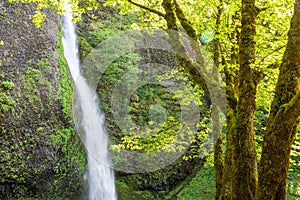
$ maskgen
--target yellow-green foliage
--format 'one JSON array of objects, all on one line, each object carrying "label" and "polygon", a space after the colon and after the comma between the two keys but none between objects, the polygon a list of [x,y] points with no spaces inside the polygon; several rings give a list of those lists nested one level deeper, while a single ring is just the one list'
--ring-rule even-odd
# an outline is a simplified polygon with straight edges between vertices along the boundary
[{"label": "yellow-green foliage", "polygon": [[[45,20],[46,15],[43,12],[44,8],[45,9],[51,8],[57,10],[58,15],[63,15],[65,11],[64,4],[65,6],[65,0],[9,0],[10,3],[16,3],[20,2],[25,3],[36,3],[36,11],[34,15],[30,16],[30,17],[34,23],[37,27],[41,27],[42,24]],[[99,7],[99,4],[97,0],[71,0],[69,1],[73,10],[74,20],[75,21],[77,21],[81,19],[82,14],[89,10],[95,9]]]}]

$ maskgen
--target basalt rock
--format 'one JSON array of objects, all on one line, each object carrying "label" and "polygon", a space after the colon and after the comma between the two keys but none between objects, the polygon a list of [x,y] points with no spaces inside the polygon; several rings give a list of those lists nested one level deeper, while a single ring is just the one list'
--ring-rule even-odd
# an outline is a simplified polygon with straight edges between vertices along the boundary
[{"label": "basalt rock", "polygon": [[0,199],[17,199],[21,197],[32,197],[40,199],[55,199],[67,197],[75,200],[81,191],[82,185],[82,174],[85,164],[85,154],[81,142],[74,129],[71,117],[71,110],[73,91],[71,78],[62,55],[62,48],[60,44],[59,31],[60,19],[53,10],[45,10],[46,21],[41,28],[36,28],[28,16],[35,14],[35,8],[34,4],[10,4],[5,0],[0,2],[0,39],[4,44],[0,46],[0,123]]}]

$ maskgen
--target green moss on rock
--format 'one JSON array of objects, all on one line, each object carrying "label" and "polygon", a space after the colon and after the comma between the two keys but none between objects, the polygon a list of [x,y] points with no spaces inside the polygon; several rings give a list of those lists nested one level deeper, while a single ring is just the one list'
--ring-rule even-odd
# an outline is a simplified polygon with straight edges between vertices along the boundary
[{"label": "green moss on rock", "polygon": [[63,57],[63,50],[58,42],[58,31],[59,17],[51,10],[45,10],[48,19],[39,30],[32,24],[28,16],[34,13],[34,6],[21,4],[11,5],[5,0],[4,6],[0,7],[1,15],[0,22],[0,38],[4,40],[4,45],[0,45],[0,55],[2,62],[0,80],[1,121],[0,126],[0,143],[1,147],[0,154],[0,199],[7,200],[22,198],[47,199],[74,199],[79,198],[84,189],[83,176],[86,161],[84,148],[72,122],[72,109],[73,89],[72,80]]},{"label": "green moss on rock", "polygon": [[8,111],[13,107],[17,104],[16,103],[12,97],[11,98],[9,93],[15,86],[15,84],[13,82],[9,81],[2,81],[4,82],[0,82],[0,117],[0,121],[1,123],[1,118],[3,118]]}]

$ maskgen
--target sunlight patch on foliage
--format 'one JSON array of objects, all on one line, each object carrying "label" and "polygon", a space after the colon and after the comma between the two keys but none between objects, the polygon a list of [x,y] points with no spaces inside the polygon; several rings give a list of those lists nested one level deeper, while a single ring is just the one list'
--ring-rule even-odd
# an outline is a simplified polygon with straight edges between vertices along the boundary
[{"label": "sunlight patch on foliage", "polygon": [[[64,15],[65,11],[65,0],[9,0],[9,3],[33,3],[36,5],[36,9],[35,14],[30,16],[33,22],[37,27],[41,27],[46,18],[46,14],[44,13],[45,9],[49,9],[50,8],[56,10],[57,14],[61,16]],[[82,18],[82,14],[86,13],[86,11],[90,10],[94,10],[98,8],[100,3],[96,0],[70,0],[69,3],[71,5],[73,12],[74,19],[73,20],[74,22],[78,22]]]}]

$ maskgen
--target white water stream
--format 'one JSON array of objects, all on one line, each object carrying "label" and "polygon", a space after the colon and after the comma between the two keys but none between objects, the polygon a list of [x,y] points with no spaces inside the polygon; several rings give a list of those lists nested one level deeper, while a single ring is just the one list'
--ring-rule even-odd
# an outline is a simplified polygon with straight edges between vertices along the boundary
[{"label": "white water stream", "polygon": [[80,128],[85,132],[85,141],[84,141],[88,156],[88,170],[87,174],[89,192],[88,197],[89,200],[115,200],[117,199],[116,195],[113,170],[110,166],[110,160],[108,156],[108,139],[104,129],[103,115],[99,109],[99,102],[95,91],[90,88],[86,80],[80,72],[80,63],[78,53],[78,48],[74,23],[72,21],[72,11],[69,5],[66,5],[66,13],[63,22],[63,35],[62,39],[64,50],[64,54],[71,72],[76,87],[76,91],[78,98],[78,102],[81,113],[81,121]]}]

